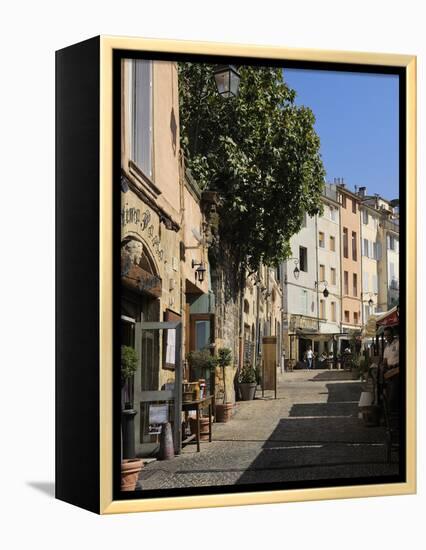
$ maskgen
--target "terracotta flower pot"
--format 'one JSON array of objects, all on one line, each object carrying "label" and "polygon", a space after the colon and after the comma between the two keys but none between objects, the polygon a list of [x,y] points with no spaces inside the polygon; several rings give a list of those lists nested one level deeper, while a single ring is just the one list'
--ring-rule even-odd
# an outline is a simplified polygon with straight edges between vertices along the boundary
[{"label": "terracotta flower pot", "polygon": [[[209,439],[209,420],[208,416],[204,416],[200,417],[200,440],[203,441],[208,441]],[[190,429],[192,434],[196,434],[197,426],[197,422],[196,418],[191,418],[189,419],[190,425]]]},{"label": "terracotta flower pot", "polygon": [[140,459],[124,459],[121,464],[121,491],[134,491],[137,483],[139,474],[143,466],[143,461]]},{"label": "terracotta flower pot", "polygon": [[215,415],[216,422],[227,422],[231,419],[233,410],[233,404],[231,403],[225,403],[223,404],[216,404],[215,409],[216,417]]}]

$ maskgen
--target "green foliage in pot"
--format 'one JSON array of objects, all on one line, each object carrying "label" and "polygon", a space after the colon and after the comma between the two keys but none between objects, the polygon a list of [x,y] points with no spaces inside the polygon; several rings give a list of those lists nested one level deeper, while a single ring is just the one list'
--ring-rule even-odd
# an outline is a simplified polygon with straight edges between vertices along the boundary
[{"label": "green foliage in pot", "polygon": [[218,365],[222,370],[224,390],[224,398],[223,402],[227,404],[227,395],[226,380],[225,371],[226,367],[230,366],[232,362],[232,353],[231,349],[227,348],[219,348],[218,351],[216,360]]},{"label": "green foliage in pot", "polygon": [[131,346],[121,345],[121,380],[122,386],[135,374],[137,370],[138,358],[136,351]]},{"label": "green foliage in pot", "polygon": [[192,369],[214,369],[217,361],[216,357],[211,354],[209,350],[205,349],[194,351],[190,352],[187,356],[188,363]]},{"label": "green foliage in pot", "polygon": [[245,363],[239,375],[238,379],[239,383],[244,384],[249,384],[256,383],[257,381],[255,368],[249,363]]}]

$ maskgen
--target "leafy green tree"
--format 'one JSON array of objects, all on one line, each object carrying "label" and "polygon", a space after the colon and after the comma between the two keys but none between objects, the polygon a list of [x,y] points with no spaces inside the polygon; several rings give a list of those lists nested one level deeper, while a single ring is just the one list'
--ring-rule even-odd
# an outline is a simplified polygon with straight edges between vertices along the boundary
[{"label": "leafy green tree", "polygon": [[290,255],[289,238],[300,230],[304,213],[311,215],[321,212],[321,197],[325,174],[320,154],[320,140],[314,129],[314,116],[310,108],[295,105],[295,92],[284,82],[282,68],[242,66],[239,70],[241,77],[240,90],[237,98],[221,99],[215,88],[212,65],[196,63],[179,63],[179,82],[181,143],[188,167],[202,189],[217,191],[221,199],[219,208],[220,220],[219,232],[222,252],[226,246],[238,271],[256,271],[261,263],[271,266],[277,265]]}]

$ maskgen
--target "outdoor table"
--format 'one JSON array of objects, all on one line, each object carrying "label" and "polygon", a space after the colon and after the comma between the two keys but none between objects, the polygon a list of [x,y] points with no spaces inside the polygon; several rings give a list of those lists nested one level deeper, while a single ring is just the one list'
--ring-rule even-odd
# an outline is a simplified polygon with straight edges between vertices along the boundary
[{"label": "outdoor table", "polygon": [[[209,442],[213,441],[212,440],[212,424],[211,420],[212,414],[212,402],[213,396],[207,396],[201,399],[182,403],[182,410],[186,412],[196,410],[196,434],[197,452],[200,452],[200,418],[202,409],[208,406],[209,430]],[[186,441],[184,442],[188,442],[189,437]]]}]

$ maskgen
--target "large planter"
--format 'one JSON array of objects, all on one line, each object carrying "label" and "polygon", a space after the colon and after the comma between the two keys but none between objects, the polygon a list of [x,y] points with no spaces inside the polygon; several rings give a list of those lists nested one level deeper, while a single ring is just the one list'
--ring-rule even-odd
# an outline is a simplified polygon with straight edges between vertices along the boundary
[{"label": "large planter", "polygon": [[239,383],[239,388],[241,399],[244,401],[253,400],[255,396],[256,388],[257,385],[255,381],[254,383]]},{"label": "large planter", "polygon": [[137,483],[139,474],[143,466],[143,461],[140,459],[123,459],[121,465],[121,491],[134,491]]},{"label": "large planter", "polygon": [[231,403],[226,403],[222,404],[216,404],[215,409],[215,418],[216,422],[220,422],[222,423],[227,422],[231,419],[233,410],[233,404]]},{"label": "large planter", "polygon": [[135,458],[135,430],[134,421],[137,411],[133,409],[123,409],[121,418],[122,424],[123,450],[122,458],[126,459],[131,459]]}]

